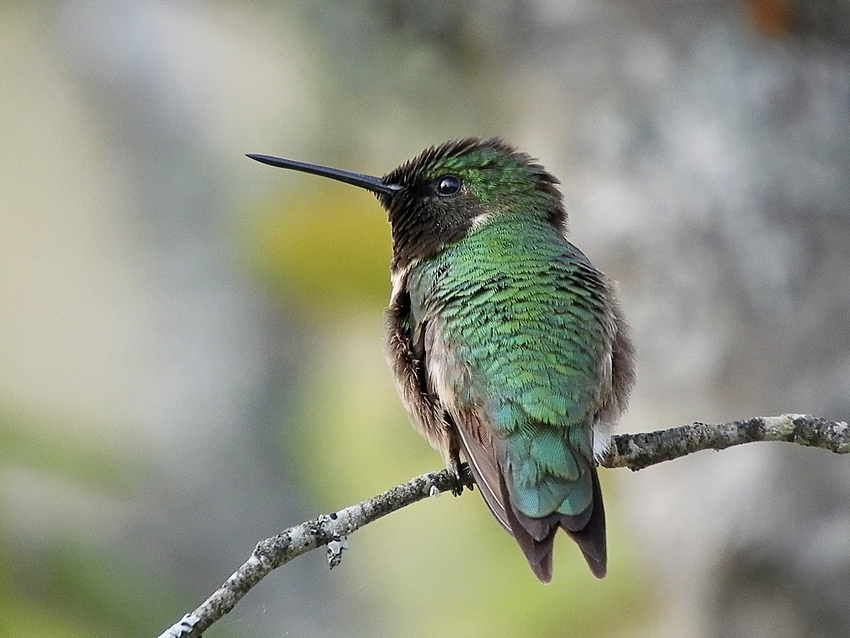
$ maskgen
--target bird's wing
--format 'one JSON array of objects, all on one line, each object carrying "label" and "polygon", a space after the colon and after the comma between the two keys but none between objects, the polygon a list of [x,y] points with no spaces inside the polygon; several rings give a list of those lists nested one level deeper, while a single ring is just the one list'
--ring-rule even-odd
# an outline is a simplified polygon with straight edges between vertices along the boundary
[{"label": "bird's wing", "polygon": [[411,315],[410,296],[406,289],[404,277],[395,285],[391,302],[385,313],[388,358],[392,367],[398,391],[415,427],[427,438],[432,447],[441,453],[449,467],[457,463],[458,444],[453,434],[453,429],[446,419],[445,412],[439,398],[429,390],[427,376],[424,346],[422,342],[424,326],[417,324]]},{"label": "bird's wing", "polygon": [[465,411],[451,419],[461,443],[461,447],[473,473],[476,482],[487,505],[495,517],[508,532],[514,534],[505,508],[508,501],[504,487],[504,480],[495,456],[490,432],[478,415],[473,411]]}]

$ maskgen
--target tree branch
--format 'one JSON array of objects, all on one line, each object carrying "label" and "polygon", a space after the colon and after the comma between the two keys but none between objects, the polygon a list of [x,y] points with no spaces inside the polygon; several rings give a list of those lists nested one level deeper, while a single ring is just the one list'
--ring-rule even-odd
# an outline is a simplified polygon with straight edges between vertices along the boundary
[{"label": "tree branch", "polygon": [[[422,475],[377,496],[329,515],[324,515],[290,528],[258,544],[250,558],[215,592],[200,606],[162,634],[159,638],[195,638],[233,608],[240,599],[272,570],[309,551],[323,545],[327,546],[328,558],[331,568],[339,564],[347,536],[363,526],[385,515],[430,496],[461,487],[472,488],[473,481],[466,467],[460,483],[446,470]],[[601,466],[609,468],[625,467],[634,471],[703,450],[721,450],[732,446],[759,441],[783,441],[821,448],[840,454],[850,453],[850,425],[807,415],[784,415],[777,417],[756,417],[748,420],[719,424],[698,423],[650,433],[624,434],[612,437],[610,450],[600,461]]]},{"label": "tree branch", "polygon": [[821,448],[840,454],[850,453],[850,428],[846,422],[836,422],[808,415],[789,414],[776,417],[756,417],[746,420],[720,424],[693,423],[689,425],[648,433],[614,435],[608,452],[599,465],[609,468],[625,467],[636,471],[652,465],[684,456],[694,452],[711,449],[720,450],[746,443],[765,441],[780,441]]}]

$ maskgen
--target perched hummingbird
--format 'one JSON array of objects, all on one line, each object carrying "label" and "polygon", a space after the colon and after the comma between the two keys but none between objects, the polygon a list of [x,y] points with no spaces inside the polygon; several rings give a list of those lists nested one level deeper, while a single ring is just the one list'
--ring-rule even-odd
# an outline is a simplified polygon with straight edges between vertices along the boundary
[{"label": "perched hummingbird", "polygon": [[444,457],[448,467],[457,475],[463,455],[491,512],[518,543],[536,576],[543,582],[551,581],[554,536],[560,527],[577,542],[593,574],[601,579],[607,570],[605,519],[595,460],[608,446],[608,431],[624,411],[634,379],[633,349],[612,283],[566,238],[567,218],[556,178],[529,157],[499,139],[469,138],[432,147],[381,178],[275,157],[248,155],[259,162],[327,177],[373,191],[388,213],[393,242],[391,299],[386,314],[388,350],[399,393],[416,427]]}]

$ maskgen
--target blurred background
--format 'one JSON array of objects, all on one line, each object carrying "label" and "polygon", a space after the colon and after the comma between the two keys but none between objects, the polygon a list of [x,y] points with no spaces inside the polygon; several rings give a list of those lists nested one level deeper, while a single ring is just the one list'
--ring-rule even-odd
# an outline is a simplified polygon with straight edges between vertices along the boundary
[{"label": "blurred background", "polygon": [[[850,418],[850,4],[845,0],[474,0],[114,1],[9,1],[0,11],[0,636],[155,636],[201,602],[249,555],[256,541],[323,512],[334,511],[442,464],[408,424],[384,362],[380,313],[388,297],[389,227],[373,196],[354,188],[250,162],[246,151],[279,155],[381,175],[431,144],[466,135],[503,136],[534,156],[562,180],[574,240],[604,272],[618,280],[638,348],[638,384],[620,432],[793,412]],[[428,500],[381,520],[351,537],[342,565],[330,573],[321,550],[298,559],[261,583],[207,636],[347,636],[850,637],[850,461],[826,452],[783,444],[757,444],[718,453],[703,453],[640,472],[604,471],[611,563],[607,579],[595,581],[567,537],[558,542],[553,585],[542,587],[476,494]]]}]

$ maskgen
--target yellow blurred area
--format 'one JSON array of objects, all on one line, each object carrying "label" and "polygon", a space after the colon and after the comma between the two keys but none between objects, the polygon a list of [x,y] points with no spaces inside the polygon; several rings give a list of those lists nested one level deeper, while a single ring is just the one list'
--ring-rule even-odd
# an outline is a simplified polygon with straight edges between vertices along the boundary
[{"label": "yellow blurred area", "polygon": [[391,254],[390,228],[385,213],[372,194],[357,188],[317,177],[301,179],[282,195],[263,204],[250,225],[245,247],[257,272],[271,287],[286,297],[287,302],[302,310],[323,315],[344,322],[346,318],[342,313],[350,306],[379,306],[385,304],[389,296],[389,266]]}]

